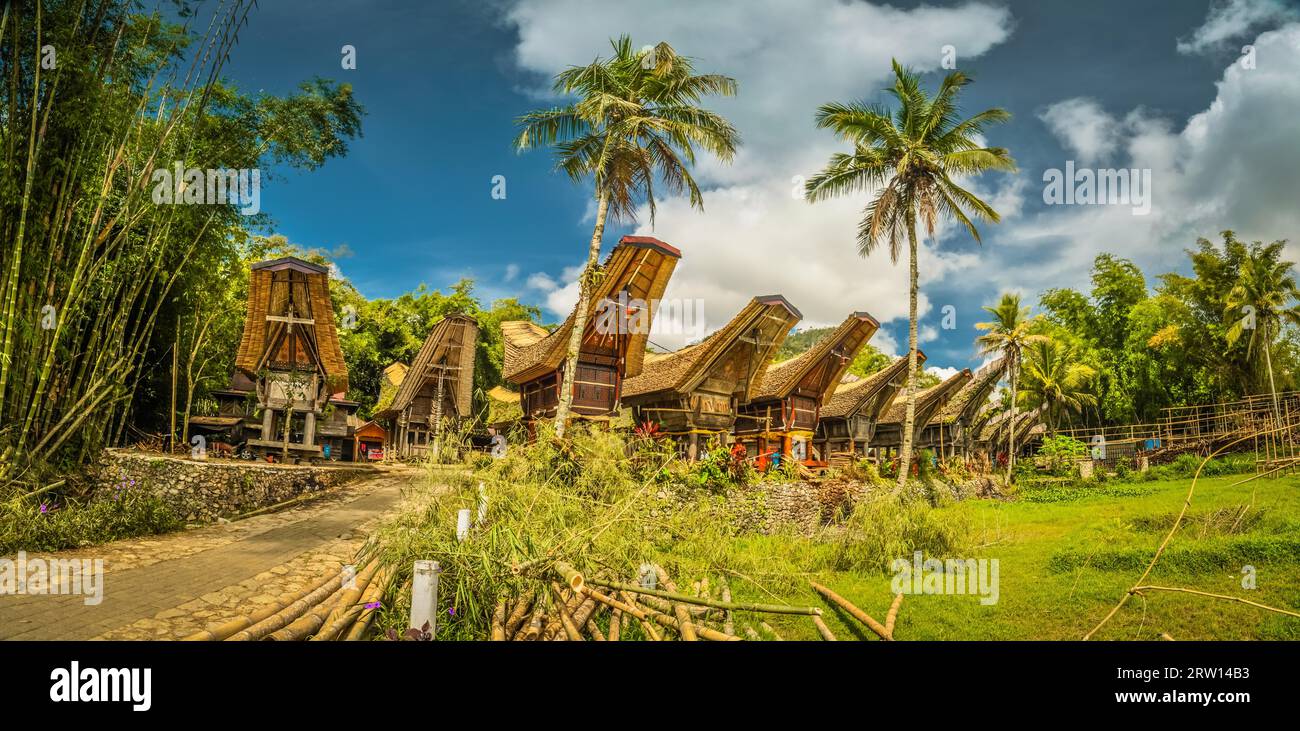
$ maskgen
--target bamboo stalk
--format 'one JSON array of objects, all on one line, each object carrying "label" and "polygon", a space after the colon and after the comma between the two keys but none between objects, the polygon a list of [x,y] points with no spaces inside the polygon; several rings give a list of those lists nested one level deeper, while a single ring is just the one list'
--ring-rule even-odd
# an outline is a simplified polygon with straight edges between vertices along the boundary
[{"label": "bamboo stalk", "polygon": [[[380,579],[372,581],[367,593],[362,599],[364,605],[379,603],[396,575],[392,568],[385,565]],[[344,638],[345,641],[359,641],[364,637],[374,619],[377,609],[366,606]]]},{"label": "bamboo stalk", "polygon": [[602,595],[587,587],[586,591],[599,601],[602,601],[610,606],[621,610],[637,619],[645,634],[653,641],[663,641],[662,635],[647,618],[644,612],[635,606],[635,599],[627,592],[623,590],[622,595],[627,603],[610,604],[611,599]]},{"label": "bamboo stalk", "polygon": [[899,609],[903,601],[903,593],[898,593],[895,597],[887,614],[884,627],[888,635],[888,639],[893,640],[894,629]]},{"label": "bamboo stalk", "polygon": [[556,562],[553,567],[554,572],[562,579],[567,587],[576,592],[582,589],[584,582],[584,576],[569,564],[564,562]]},{"label": "bamboo stalk", "polygon": [[737,603],[692,597],[672,592],[646,588],[636,585],[592,579],[588,579],[587,583],[605,588],[658,597],[681,603],[698,605],[725,610],[783,614],[818,615],[822,614],[822,609],[815,607],[750,603]]},{"label": "bamboo stalk", "polygon": [[578,626],[564,604],[560,587],[558,583],[553,582],[551,585],[552,591],[555,597],[560,600],[557,604],[557,610],[561,624],[569,640],[574,641],[583,641],[584,639]]},{"label": "bamboo stalk", "polygon": [[491,629],[491,641],[505,641],[506,600],[504,597],[498,600],[494,613]]},{"label": "bamboo stalk", "polygon": [[[735,635],[732,611],[731,609],[725,609],[723,630],[725,634],[731,635]],[[731,604],[732,600],[729,584],[724,575],[721,579],[721,598],[726,604]],[[815,617],[818,615],[811,615]]]},{"label": "bamboo stalk", "polygon": [[856,606],[830,589],[815,582],[810,582],[812,587],[830,601],[838,605],[864,624],[884,640],[891,640],[889,631],[873,618]]},{"label": "bamboo stalk", "polygon": [[[322,624],[323,628],[332,629],[336,632],[342,627],[334,628],[334,623],[345,615],[358,601],[363,595],[379,569],[379,564],[377,560],[372,560],[354,579],[352,588],[346,589],[340,597],[334,608],[324,620]],[[322,636],[322,640],[331,638],[333,634]]]},{"label": "bamboo stalk", "polygon": [[622,611],[618,609],[613,609],[610,620],[608,638],[609,641],[620,641],[621,619]]},{"label": "bamboo stalk", "polygon": [[535,590],[530,589],[518,597],[513,610],[507,620],[505,629],[507,638],[514,638],[528,616],[528,611],[533,601]]},{"label": "bamboo stalk", "polygon": [[[684,641],[698,641],[697,634],[690,622],[690,616],[686,609],[679,604],[674,604],[673,610],[677,620],[677,627]],[[655,564],[654,569],[658,579],[670,593],[677,593],[677,588],[663,568]]]},{"label": "bamboo stalk", "polygon": [[585,626],[588,632],[594,641],[603,642],[608,640],[604,634],[601,631],[594,618],[589,618]]},{"label": "bamboo stalk", "polygon": [[774,640],[779,641],[784,641],[784,637],[766,622],[760,622],[760,627],[774,637]]},{"label": "bamboo stalk", "polygon": [[217,641],[224,640],[238,632],[272,617],[295,602],[337,579],[337,574],[329,574],[300,592],[282,594],[277,600],[249,615],[238,617],[220,624],[210,626],[203,630],[185,637],[182,641]]},{"label": "bamboo stalk", "polygon": [[818,631],[824,640],[829,641],[837,641],[837,638],[826,624],[822,618],[814,615],[811,618]]},{"label": "bamboo stalk", "polygon": [[[259,639],[268,634],[279,630],[287,626],[310,608],[324,601],[338,590],[331,581],[327,581],[310,593],[297,600],[279,612],[227,638],[226,641],[246,641]],[[339,580],[336,575],[335,581]]]},{"label": "bamboo stalk", "polygon": [[321,602],[308,608],[296,619],[284,627],[266,635],[262,639],[266,641],[287,641],[304,640],[321,628],[326,618],[348,590],[344,586],[340,586]]}]

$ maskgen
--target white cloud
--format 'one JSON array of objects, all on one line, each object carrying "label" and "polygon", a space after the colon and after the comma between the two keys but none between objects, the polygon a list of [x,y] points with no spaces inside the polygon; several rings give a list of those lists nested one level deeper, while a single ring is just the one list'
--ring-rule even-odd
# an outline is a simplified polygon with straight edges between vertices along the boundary
[{"label": "white cloud", "polygon": [[1049,128],[1073,153],[1079,162],[1088,163],[1109,158],[1117,146],[1120,124],[1102,109],[1095,100],[1083,98],[1073,98],[1051,105],[1039,115]]},{"label": "white cloud", "polygon": [[[1130,206],[1054,206],[1000,227],[997,238],[978,268],[959,279],[983,290],[992,286],[1033,295],[1051,286],[1086,286],[1093,258],[1103,251],[1133,259],[1150,276],[1185,265],[1185,251],[1201,236],[1218,242],[1220,230],[1233,229],[1244,240],[1292,240],[1291,257],[1300,255],[1293,247],[1300,236],[1300,209],[1295,204],[1296,171],[1300,169],[1300,152],[1293,125],[1275,121],[1300,118],[1300,22],[1261,34],[1255,41],[1259,62],[1253,70],[1234,63],[1225,68],[1212,103],[1180,127],[1140,109],[1100,122],[1117,130],[1113,165],[1152,169],[1152,212],[1145,216],[1132,215]],[[1040,194],[1042,182],[1035,182],[1029,195]],[[1067,134],[1062,146],[1071,147]]]},{"label": "white cloud", "polygon": [[959,371],[957,368],[951,367],[927,367],[923,370],[928,374],[938,377],[942,381],[957,375]]},{"label": "white cloud", "polygon": [[[726,116],[743,134],[743,146],[731,166],[703,156],[693,172],[704,188],[705,212],[694,211],[681,199],[661,200],[653,229],[643,214],[637,233],[654,235],[682,249],[683,255],[666,296],[703,299],[709,328],[721,326],[754,295],[781,293],[803,312],[806,325],[835,325],[853,310],[866,310],[883,322],[907,317],[907,265],[892,265],[886,251],[864,259],[856,254],[855,232],[866,196],[811,205],[792,196],[793,176],[814,174],[842,144],[814,126],[814,110],[826,101],[873,100],[886,84],[892,57],[923,72],[938,70],[945,44],[956,47],[959,65],[1007,39],[1013,21],[1007,8],[975,1],[947,9],[924,6],[908,10],[840,0],[812,0],[796,8],[778,0],[756,0],[739,5],[671,0],[655,3],[518,0],[505,15],[520,35],[515,57],[520,66],[549,77],[563,68],[609,53],[608,38],[630,31],[637,46],[665,40],[695,60],[697,71],[729,74],[739,81],[738,97],[706,100],[706,106]],[[925,240],[922,252],[922,287],[972,265],[976,255],[937,251]],[[1019,207],[1018,187],[990,192],[1015,210]],[[931,306],[923,292],[918,307],[923,315]],[[570,300],[551,297],[556,306]]]},{"label": "white cloud", "polygon": [[1221,0],[1211,7],[1204,23],[1195,30],[1189,39],[1177,41],[1177,50],[1184,54],[1198,54],[1223,48],[1234,39],[1243,37],[1249,32],[1267,24],[1277,24],[1300,17],[1300,13],[1295,6],[1288,6],[1285,0]]},{"label": "white cloud", "polygon": [[511,282],[517,277],[520,272],[519,264],[511,263],[506,266],[503,278],[505,282]]}]

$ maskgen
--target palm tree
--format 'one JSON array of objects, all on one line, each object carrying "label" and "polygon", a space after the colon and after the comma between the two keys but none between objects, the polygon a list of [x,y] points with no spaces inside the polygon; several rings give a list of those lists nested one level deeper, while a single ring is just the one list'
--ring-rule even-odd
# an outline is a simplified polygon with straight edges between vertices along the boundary
[{"label": "palm tree", "polygon": [[522,128],[514,143],[518,152],[551,145],[557,155],[557,167],[575,181],[593,179],[597,205],[595,224],[580,285],[556,417],[556,434],[563,436],[571,405],[574,376],[592,288],[598,276],[598,259],[607,218],[634,221],[637,202],[645,200],[652,224],[656,213],[654,183],[657,177],[671,194],[688,194],[690,206],[703,210],[703,197],[687,166],[695,162],[696,146],[729,163],[739,143],[739,134],[726,119],[697,105],[704,95],[734,96],[737,86],[734,78],[713,74],[695,74],[690,58],[677,55],[671,46],[662,42],[646,53],[634,49],[628,35],[611,41],[614,53],[609,59],[598,58],[587,66],[571,67],[556,76],[553,88],[557,94],[577,97],[571,104],[527,113],[516,121]]},{"label": "palm tree", "polygon": [[909,371],[903,439],[900,457],[899,485],[905,481],[910,461],[914,429],[917,376],[918,220],[925,225],[926,234],[932,238],[940,216],[955,218],[979,242],[980,236],[970,216],[986,221],[1000,221],[997,211],[953,180],[993,170],[1014,171],[1016,165],[1006,149],[982,147],[981,137],[987,126],[1009,120],[1009,113],[997,107],[960,120],[956,96],[971,80],[959,71],[947,74],[933,98],[920,87],[919,76],[893,61],[894,85],[888,91],[898,103],[893,114],[885,105],[860,103],[827,103],[817,111],[818,127],[830,129],[854,147],[851,153],[834,153],[825,168],[808,180],[805,187],[807,201],[815,202],[837,196],[864,193],[871,196],[858,227],[858,252],[864,258],[883,245],[888,247],[892,261],[897,262],[906,239],[910,266],[909,305]]},{"label": "palm tree", "polygon": [[1232,323],[1226,334],[1227,345],[1232,346],[1248,331],[1247,358],[1254,352],[1257,335],[1262,340],[1261,347],[1265,356],[1265,362],[1275,413],[1279,412],[1278,398],[1271,361],[1271,350],[1283,324],[1300,324],[1300,306],[1293,304],[1300,296],[1292,271],[1293,262],[1280,260],[1286,242],[1278,241],[1265,246],[1255,242],[1241,266],[1236,283],[1225,299],[1225,314]]},{"label": "palm tree", "polygon": [[1057,340],[1045,339],[1029,343],[1024,351],[1022,396],[1046,406],[1048,426],[1052,434],[1056,432],[1063,411],[1082,412],[1084,408],[1097,405],[1097,397],[1088,390],[1096,373],[1094,368],[1075,360],[1076,353],[1073,348]]},{"label": "palm tree", "polygon": [[993,321],[976,323],[976,328],[986,333],[976,339],[982,355],[996,354],[1006,359],[1008,379],[1010,390],[1010,425],[1007,471],[1007,481],[1011,481],[1015,458],[1015,440],[1014,427],[1017,403],[1017,384],[1022,353],[1027,345],[1048,340],[1046,336],[1035,334],[1030,331],[1038,318],[1030,318],[1030,306],[1022,306],[1019,294],[1004,293],[996,306],[982,308],[993,316]]}]

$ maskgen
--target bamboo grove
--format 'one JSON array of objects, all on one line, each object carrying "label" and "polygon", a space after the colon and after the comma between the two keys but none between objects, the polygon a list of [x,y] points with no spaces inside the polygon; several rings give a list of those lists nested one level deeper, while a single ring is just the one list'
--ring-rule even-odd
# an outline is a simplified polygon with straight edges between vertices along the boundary
[{"label": "bamboo grove", "polygon": [[362,111],[347,86],[315,78],[289,97],[247,96],[222,81],[222,70],[255,3],[248,0],[224,0],[199,28],[189,3],[179,2],[167,19],[153,9],[113,0],[69,0],[43,3],[7,2],[0,20],[0,153],[3,157],[0,202],[0,489],[38,488],[64,467],[124,439],[135,408],[156,395],[155,372],[176,358],[181,334],[199,340],[225,288],[210,286],[237,269],[250,226],[267,223],[260,213],[245,214],[236,204],[162,205],[156,202],[156,169],[258,170],[269,180],[266,164],[313,169],[346,150],[346,141],[359,134]]}]

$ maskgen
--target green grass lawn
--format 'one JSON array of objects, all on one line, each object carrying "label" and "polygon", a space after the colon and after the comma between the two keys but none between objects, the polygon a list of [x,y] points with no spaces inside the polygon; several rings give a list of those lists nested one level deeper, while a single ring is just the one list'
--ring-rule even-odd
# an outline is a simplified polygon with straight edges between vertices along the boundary
[{"label": "green grass lawn", "polygon": [[[1183,504],[1190,479],[1155,482],[1107,485],[1090,491],[1065,489],[1047,493],[1026,492],[1015,501],[969,500],[937,509],[943,518],[970,523],[978,547],[973,557],[999,560],[999,601],[986,607],[971,595],[907,595],[894,632],[897,640],[955,640],[1080,639],[1109,611],[1141,574]],[[1234,596],[1293,611],[1300,611],[1300,477],[1257,480],[1234,486],[1248,474],[1199,480],[1187,521],[1146,582]],[[1134,597],[1097,635],[1098,640],[1151,640],[1166,632],[1177,640],[1300,639],[1300,619],[1221,599],[1163,592]],[[882,622],[892,599],[889,574],[818,573],[808,576],[830,587]],[[857,621],[834,610],[811,591],[780,596],[786,602],[826,606],[825,620],[839,638],[872,637]],[[766,620],[786,639],[818,639],[814,626],[805,616],[737,616],[738,627]],[[770,551],[781,537],[752,537],[737,541],[737,550]],[[738,590],[739,599],[771,601],[773,597],[752,585]],[[1242,568],[1248,564],[1256,569],[1256,589],[1244,590]],[[1035,502],[1037,497],[1064,498],[1054,502]],[[1238,521],[1240,508],[1251,506]]]}]

